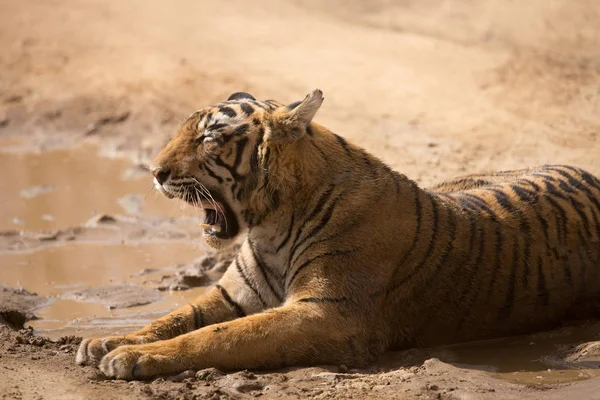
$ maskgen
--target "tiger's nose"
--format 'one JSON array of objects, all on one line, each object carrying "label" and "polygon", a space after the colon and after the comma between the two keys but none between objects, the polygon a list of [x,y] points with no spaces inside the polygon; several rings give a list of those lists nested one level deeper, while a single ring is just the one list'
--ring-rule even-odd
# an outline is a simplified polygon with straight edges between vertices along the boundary
[{"label": "tiger's nose", "polygon": [[153,172],[153,174],[160,185],[162,185],[169,177],[170,173],[170,169],[156,168]]}]

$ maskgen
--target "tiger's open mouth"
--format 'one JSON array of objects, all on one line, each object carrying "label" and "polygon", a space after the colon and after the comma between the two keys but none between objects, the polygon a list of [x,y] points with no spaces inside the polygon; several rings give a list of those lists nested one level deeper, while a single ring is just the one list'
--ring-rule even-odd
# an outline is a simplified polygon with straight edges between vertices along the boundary
[{"label": "tiger's open mouth", "polygon": [[223,208],[220,204],[216,203],[214,204],[202,202],[202,207],[205,213],[204,217],[204,221],[201,225],[205,233],[214,235],[223,231],[226,231],[226,223],[227,221],[222,210]]},{"label": "tiger's open mouth", "polygon": [[204,220],[201,225],[206,235],[211,235],[219,239],[228,239],[236,236],[239,232],[239,225],[236,216],[225,200],[218,194],[214,191],[209,192],[215,201],[202,200],[199,204],[197,201],[187,201],[191,206],[200,207],[204,210]]}]

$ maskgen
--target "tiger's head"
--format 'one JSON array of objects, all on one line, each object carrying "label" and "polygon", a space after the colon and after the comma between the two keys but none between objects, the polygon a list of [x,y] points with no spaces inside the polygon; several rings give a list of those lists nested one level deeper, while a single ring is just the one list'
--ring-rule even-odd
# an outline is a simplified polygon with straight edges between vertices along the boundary
[{"label": "tiger's head", "polygon": [[217,249],[229,244],[245,229],[259,224],[262,218],[271,210],[278,207],[283,195],[293,189],[294,182],[297,178],[295,156],[291,153],[287,156],[285,149],[298,142],[311,130],[310,123],[323,101],[322,91],[314,90],[304,100],[287,105],[271,100],[259,101],[247,93],[234,93],[224,102],[195,112],[187,118],[166,146],[156,157],[151,168],[156,189],[169,198],[178,198],[204,210],[204,237],[208,244]]}]

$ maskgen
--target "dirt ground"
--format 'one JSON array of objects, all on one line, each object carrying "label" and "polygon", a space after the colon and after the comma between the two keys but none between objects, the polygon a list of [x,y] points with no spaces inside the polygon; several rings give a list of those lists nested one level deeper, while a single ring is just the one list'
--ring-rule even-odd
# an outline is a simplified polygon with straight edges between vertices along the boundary
[{"label": "dirt ground", "polygon": [[[106,381],[95,369],[75,366],[74,353],[79,338],[128,332],[201,293],[224,271],[227,255],[210,253],[201,242],[197,213],[149,193],[152,181],[143,168],[187,114],[239,91],[248,91],[258,98],[294,102],[316,87],[324,91],[326,100],[316,120],[380,157],[396,169],[425,186],[455,175],[549,163],[574,163],[600,176],[600,3],[595,0],[376,0],[366,1],[270,0],[211,2],[184,0],[170,3],[159,1],[0,0],[0,397],[8,399],[207,398],[263,398],[600,399],[600,322],[589,321],[534,335],[473,344],[390,353],[366,370],[350,370],[340,365],[267,372],[245,371],[228,374],[207,370],[145,382]],[[25,320],[30,328],[19,331]]]}]

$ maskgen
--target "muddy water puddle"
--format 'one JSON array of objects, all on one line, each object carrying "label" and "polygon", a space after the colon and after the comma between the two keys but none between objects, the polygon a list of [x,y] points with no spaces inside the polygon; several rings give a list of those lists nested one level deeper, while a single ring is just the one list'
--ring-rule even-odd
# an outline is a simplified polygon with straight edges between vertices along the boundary
[{"label": "muddy water puddle", "polygon": [[[41,318],[29,323],[45,335],[55,338],[64,335],[95,336],[128,332],[188,302],[206,290],[202,288],[181,292],[159,292],[155,287],[162,276],[171,272],[174,264],[190,262],[205,252],[201,244],[175,240],[160,242],[121,243],[106,232],[106,237],[98,238],[97,243],[80,243],[68,242],[27,252],[0,252],[0,283],[10,288],[22,288],[50,298],[46,306],[34,313]],[[18,140],[0,140],[0,168],[3,172],[0,182],[0,230],[36,231],[46,229],[61,229],[81,225],[97,214],[149,216],[184,217],[197,214],[197,210],[182,207],[180,202],[169,200],[158,194],[152,187],[152,178],[148,171],[125,159],[101,157],[96,146],[86,144],[66,149],[41,152],[26,152]]]},{"label": "muddy water puddle", "polygon": [[[164,268],[174,264],[189,262],[203,254],[197,245],[179,242],[151,243],[137,245],[121,244],[70,243],[62,246],[45,248],[36,251],[19,253],[0,253],[0,281],[10,287],[23,288],[41,295],[54,296],[90,287],[96,287],[125,282],[140,283],[156,278],[156,276],[168,271]],[[135,276],[143,269],[156,272]]]},{"label": "muddy water puddle", "polygon": [[569,347],[580,343],[600,340],[599,323],[582,323],[547,332],[521,336],[449,346],[442,348],[440,353],[434,350],[434,355],[445,361],[459,366],[478,369],[491,372],[494,377],[527,384],[549,384],[569,382],[587,379],[600,376],[600,360],[596,368],[591,368],[587,366],[566,363],[559,355],[561,351]]},{"label": "muddy water puddle", "polygon": [[[94,215],[102,213],[109,214],[138,214],[172,216],[176,217],[184,215],[180,203],[167,200],[152,189],[152,178],[149,172],[125,159],[116,159],[98,156],[98,148],[89,144],[67,149],[33,153],[11,152],[0,145],[0,171],[3,171],[0,180],[0,230],[25,230],[58,229],[80,225]],[[187,208],[186,213],[193,212]]]},{"label": "muddy water puddle", "polygon": [[188,302],[206,290],[202,288],[179,292],[159,292],[154,288],[163,275],[171,272],[176,264],[190,262],[204,252],[195,244],[180,242],[153,242],[144,244],[117,244],[71,243],[61,246],[45,248],[30,252],[0,254],[0,281],[9,287],[26,289],[51,298],[49,305],[36,312],[41,319],[29,323],[36,329],[51,337],[57,337],[68,334],[91,336],[95,334],[109,334],[126,332],[148,323],[152,319],[168,312]]}]

